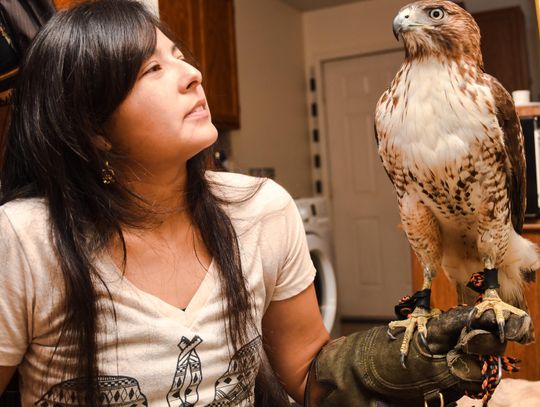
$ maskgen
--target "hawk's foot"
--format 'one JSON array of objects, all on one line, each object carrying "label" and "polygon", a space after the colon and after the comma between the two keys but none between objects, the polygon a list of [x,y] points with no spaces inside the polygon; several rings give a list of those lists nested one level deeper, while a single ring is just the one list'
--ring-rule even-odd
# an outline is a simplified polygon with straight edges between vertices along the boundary
[{"label": "hawk's foot", "polygon": [[484,313],[489,310],[493,310],[498,326],[500,342],[503,343],[505,339],[505,319],[504,312],[517,315],[519,317],[523,317],[528,315],[525,311],[506,303],[500,299],[499,295],[495,289],[487,289],[481,302],[477,303],[472,310],[469,316],[468,326],[469,326],[473,318],[481,316]]},{"label": "hawk's foot", "polygon": [[404,337],[400,349],[400,356],[401,364],[405,369],[406,367],[405,361],[413,335],[416,329],[418,330],[420,338],[424,345],[429,351],[429,347],[427,343],[427,321],[431,318],[439,315],[441,311],[435,308],[431,309],[427,309],[422,307],[416,307],[406,320],[393,321],[389,323],[389,327],[388,334],[391,338],[396,339],[393,335],[392,331],[395,330],[405,329]]}]

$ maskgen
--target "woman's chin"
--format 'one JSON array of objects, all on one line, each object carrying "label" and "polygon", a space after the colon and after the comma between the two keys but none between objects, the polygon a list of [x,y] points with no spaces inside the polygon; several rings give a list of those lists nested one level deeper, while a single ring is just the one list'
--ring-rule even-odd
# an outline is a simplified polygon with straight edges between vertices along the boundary
[{"label": "woman's chin", "polygon": [[216,140],[217,142],[218,135],[218,131],[214,124],[211,122],[210,121],[211,131],[213,134],[213,144]]},{"label": "woman's chin", "polygon": [[218,137],[218,131],[214,124],[210,122],[207,129],[205,129],[204,134],[201,134],[201,142],[203,142],[206,144],[203,148],[203,149],[209,147],[215,143],[217,141]]},{"label": "woman's chin", "polygon": [[218,131],[216,127],[210,122],[204,129],[200,128],[196,138],[197,150],[194,155],[210,147],[215,144],[218,139]]}]

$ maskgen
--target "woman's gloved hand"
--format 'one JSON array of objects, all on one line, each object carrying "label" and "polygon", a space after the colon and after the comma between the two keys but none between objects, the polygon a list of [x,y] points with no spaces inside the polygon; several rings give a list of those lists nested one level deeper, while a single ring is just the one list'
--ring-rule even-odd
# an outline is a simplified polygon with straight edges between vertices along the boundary
[{"label": "woman's gloved hand", "polygon": [[[387,334],[387,326],[377,327],[365,332],[360,332],[332,341],[323,348],[313,363],[308,381],[306,398],[308,406],[372,406],[377,401],[379,406],[440,406],[449,405],[463,396],[465,392],[478,393],[481,389],[481,362],[478,355],[503,355],[507,342],[501,343],[498,334],[498,327],[493,313],[488,311],[468,324],[471,307],[456,307],[431,319],[427,326],[427,347],[420,339],[419,333],[414,334],[404,368],[400,362],[400,347],[403,331],[394,333],[395,341]],[[506,316],[505,339],[523,343],[530,341],[531,323],[530,317]],[[315,401],[309,390],[315,387],[324,390]]]}]

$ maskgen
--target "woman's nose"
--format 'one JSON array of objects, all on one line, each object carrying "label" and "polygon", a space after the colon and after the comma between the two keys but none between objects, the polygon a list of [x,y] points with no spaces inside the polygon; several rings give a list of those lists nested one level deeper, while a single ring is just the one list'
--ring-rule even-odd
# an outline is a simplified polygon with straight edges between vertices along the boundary
[{"label": "woman's nose", "polygon": [[188,91],[194,88],[202,83],[202,75],[200,71],[192,65],[186,62],[183,62],[184,68],[180,78],[180,90],[183,92]]}]

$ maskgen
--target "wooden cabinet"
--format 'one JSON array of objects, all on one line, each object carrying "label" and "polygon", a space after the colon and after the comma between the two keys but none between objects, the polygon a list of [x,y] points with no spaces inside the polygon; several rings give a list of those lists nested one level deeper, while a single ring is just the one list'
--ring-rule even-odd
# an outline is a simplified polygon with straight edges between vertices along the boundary
[{"label": "wooden cabinet", "polygon": [[236,43],[235,36],[234,7],[233,0],[159,0],[160,17],[180,40],[191,50],[203,75],[203,83],[212,115],[213,122],[220,131],[239,128],[240,117],[237,72]]},{"label": "wooden cabinet", "polygon": [[524,15],[521,6],[511,7],[472,14],[478,24],[482,34],[481,47],[486,72],[496,77],[509,92],[519,89],[530,89],[531,82],[527,48],[527,40]]},{"label": "wooden cabinet", "polygon": [[[505,373],[506,377],[527,379],[530,380],[540,380],[540,342],[538,338],[540,334],[540,289],[537,282],[526,285],[525,294],[529,307],[530,314],[535,327],[536,337],[536,342],[528,345],[522,345],[514,343],[510,343],[507,349],[507,355],[517,357],[522,361],[519,365],[521,370],[517,373],[509,374]],[[456,287],[451,284],[445,275],[438,275],[434,280],[432,288],[432,306],[445,310],[458,304],[458,297]],[[531,223],[525,224],[523,236],[540,246],[540,220],[536,223]],[[413,253],[412,257],[413,283],[413,291],[420,290],[422,283],[422,271],[419,263]]]},{"label": "wooden cabinet", "polygon": [[56,9],[59,10],[65,9],[66,8],[71,7],[79,3],[83,2],[83,0],[53,0],[53,4],[54,4]]}]

